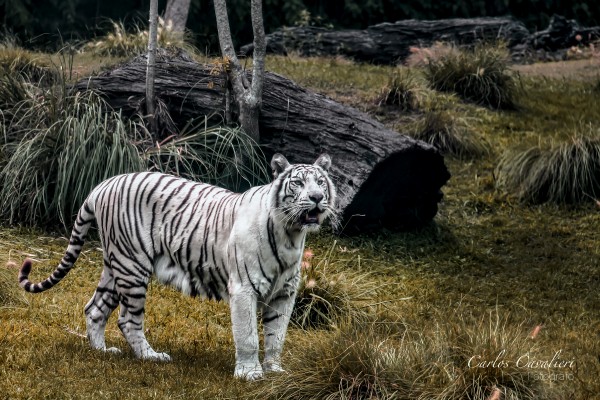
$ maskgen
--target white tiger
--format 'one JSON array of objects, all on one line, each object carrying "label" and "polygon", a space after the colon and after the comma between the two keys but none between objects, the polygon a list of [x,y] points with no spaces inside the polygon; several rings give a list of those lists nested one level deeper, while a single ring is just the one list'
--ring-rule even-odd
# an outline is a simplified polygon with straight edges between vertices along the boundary
[{"label": "white tiger", "polygon": [[[66,252],[57,268],[46,280],[34,284],[28,278],[32,265],[31,260],[25,260],[19,274],[20,285],[28,292],[37,293],[51,288],[65,277],[76,261],[91,223],[96,219],[103,249],[104,266],[97,289],[85,308],[87,335],[92,348],[118,353],[116,348],[106,348],[104,333],[107,321],[112,311],[120,304],[118,325],[137,358],[170,361],[169,354],[154,351],[145,338],[143,324],[147,286],[153,273],[160,282],[172,285],[184,293],[205,298],[229,301],[236,354],[234,376],[251,380],[261,378],[264,372],[282,372],[280,357],[300,278],[300,265],[307,232],[317,230],[328,216],[335,216],[336,190],[327,172],[332,162],[327,154],[321,155],[313,165],[303,164],[291,165],[283,155],[275,154],[271,162],[275,179],[269,184],[252,188],[240,194],[217,187],[159,173],[149,172],[119,175],[102,182],[91,192],[78,213]],[[262,315],[264,330],[264,359],[261,367],[259,360],[259,343],[256,314],[259,310]]]}]

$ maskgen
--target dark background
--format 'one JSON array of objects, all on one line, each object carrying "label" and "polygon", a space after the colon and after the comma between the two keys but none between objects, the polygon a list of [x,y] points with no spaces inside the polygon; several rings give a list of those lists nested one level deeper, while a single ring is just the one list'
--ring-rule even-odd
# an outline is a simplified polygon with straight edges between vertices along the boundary
[{"label": "dark background", "polygon": [[[458,17],[501,16],[511,15],[524,23],[532,32],[546,28],[553,13],[576,19],[582,26],[597,26],[600,21],[600,1],[556,0],[501,0],[479,1],[431,0],[264,0],[265,27],[268,33],[283,25],[288,26],[306,24],[339,28],[362,28],[381,22],[392,22],[403,19],[434,19]],[[0,0],[0,19],[3,25],[3,31],[18,37],[22,46],[52,49],[59,47],[65,42],[88,39],[112,29],[111,20],[122,21],[128,27],[146,27],[149,0],[121,0],[117,1],[87,0]],[[216,29],[212,0],[192,0],[188,24],[197,46],[202,50],[212,54],[217,52]],[[231,29],[238,46],[252,40],[251,32],[249,0],[228,0]],[[166,0],[159,2],[159,14],[164,11]]]}]

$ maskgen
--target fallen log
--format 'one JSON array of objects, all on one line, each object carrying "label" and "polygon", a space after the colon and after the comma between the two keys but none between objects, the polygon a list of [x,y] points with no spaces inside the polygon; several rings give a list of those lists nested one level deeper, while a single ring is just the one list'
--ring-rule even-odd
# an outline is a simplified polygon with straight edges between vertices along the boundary
[{"label": "fallen log", "polygon": [[[505,41],[509,48],[525,43],[529,36],[529,32],[524,24],[511,18],[498,17],[496,18],[447,19],[433,21],[421,20],[407,20],[374,25],[364,30],[333,30],[317,27],[285,27],[267,35],[267,51],[279,54],[287,54],[287,52],[296,52],[303,56],[328,56],[343,55],[355,60],[383,64],[395,64],[402,61],[410,55],[410,47],[428,47],[437,42],[443,42],[459,44],[473,44],[478,41],[501,40]],[[253,50],[252,43],[241,47],[240,52],[244,55],[251,55]]]},{"label": "fallen log", "polygon": [[[383,227],[394,229],[411,229],[428,223],[435,215],[442,196],[440,189],[450,177],[442,157],[434,147],[385,128],[382,124],[355,109],[344,106],[326,97],[306,90],[285,77],[272,73],[266,73],[260,121],[261,146],[268,158],[276,152],[286,155],[291,162],[311,164],[319,153],[328,152],[333,160],[331,174],[337,186],[341,217],[340,232],[353,233],[379,229]],[[174,121],[182,125],[191,119],[215,113],[225,113],[225,73],[216,73],[214,66],[198,64],[183,54],[163,54],[157,55],[155,91],[167,106]],[[139,57],[112,70],[82,80],[75,85],[76,90],[96,89],[103,93],[111,106],[128,114],[134,113],[143,98],[146,67],[146,57]]]},{"label": "fallen log", "polygon": [[600,37],[600,27],[581,27],[576,20],[570,20],[562,16],[554,14],[551,19],[548,27],[544,30],[534,33],[527,41],[529,46],[535,50],[555,51],[569,48],[573,46],[587,46],[597,41]]}]

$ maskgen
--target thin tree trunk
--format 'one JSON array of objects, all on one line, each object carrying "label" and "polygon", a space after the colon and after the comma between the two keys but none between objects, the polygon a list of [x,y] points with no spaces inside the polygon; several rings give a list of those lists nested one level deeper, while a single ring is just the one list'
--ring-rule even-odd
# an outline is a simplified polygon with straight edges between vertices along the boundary
[{"label": "thin tree trunk", "polygon": [[264,60],[266,52],[266,44],[262,13],[262,0],[251,0],[251,14],[254,38],[252,83],[248,81],[235,52],[228,17],[226,0],[214,0],[214,4],[220,45],[223,58],[227,61],[229,68],[227,72],[232,86],[234,100],[237,106],[238,118],[242,129],[258,143],[260,138],[258,119],[262,102],[262,97],[264,73]]},{"label": "thin tree trunk", "polygon": [[149,34],[146,79],[146,112],[149,123],[149,127],[152,134],[156,135],[157,128],[156,130],[155,97],[154,89],[157,39],[158,7],[158,0],[150,0],[149,23]]},{"label": "thin tree trunk", "polygon": [[185,30],[189,12],[190,4],[191,0],[168,0],[166,6],[164,18],[166,25],[171,27],[172,33],[184,35],[183,34]]}]

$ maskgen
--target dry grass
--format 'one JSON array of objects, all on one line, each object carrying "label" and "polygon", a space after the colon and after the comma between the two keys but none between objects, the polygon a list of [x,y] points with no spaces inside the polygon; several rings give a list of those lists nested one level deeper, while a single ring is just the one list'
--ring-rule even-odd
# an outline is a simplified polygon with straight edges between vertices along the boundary
[{"label": "dry grass", "polygon": [[416,129],[411,135],[418,139],[434,145],[442,154],[464,160],[478,158],[488,154],[490,150],[488,145],[482,138],[478,137],[464,118],[458,118],[447,111],[427,111],[416,125]]},{"label": "dry grass", "polygon": [[483,399],[497,389],[508,399],[535,399],[557,395],[557,391],[546,387],[523,367],[527,359],[553,357],[542,352],[523,325],[514,325],[496,312],[479,319],[472,317],[467,309],[457,308],[452,315],[439,315],[432,321],[422,322],[415,326],[405,321],[356,322],[344,325],[330,334],[308,334],[302,339],[306,350],[289,359],[289,373],[274,377],[266,389],[262,386],[257,392],[257,397],[262,396],[281,399],[310,399],[315,398],[342,399]]},{"label": "dry grass", "polygon": [[596,132],[580,132],[563,143],[554,143],[548,146],[537,146],[521,151],[516,150],[508,151],[502,157],[496,170],[497,186],[513,194],[521,201],[535,203],[543,203],[547,201],[555,203],[576,203],[600,197],[600,135]]},{"label": "dry grass", "polygon": [[[122,22],[111,21],[113,30],[103,37],[98,38],[87,43],[81,47],[81,51],[90,53],[98,56],[121,57],[133,57],[147,52],[148,40],[148,30],[141,26],[136,26],[132,32],[127,31]],[[163,19],[159,17],[157,31],[157,44],[161,47],[171,47],[176,46],[186,48],[187,51],[191,53],[197,50],[189,42],[188,38],[172,30],[172,26],[165,23]]]},{"label": "dry grass", "polygon": [[[593,200],[577,206],[525,205],[512,201],[495,188],[495,171],[499,155],[511,147],[537,145],[541,138],[565,141],[578,125],[600,126],[600,97],[593,89],[593,80],[540,78],[524,73],[524,94],[518,111],[500,112],[457,101],[446,94],[429,93],[425,110],[441,110],[471,121],[472,128],[488,142],[494,151],[469,161],[448,158],[446,162],[453,175],[446,188],[436,223],[414,233],[388,233],[352,238],[335,238],[327,233],[310,237],[308,245],[314,253],[313,266],[323,265],[319,279],[347,277],[349,295],[356,295],[355,288],[374,287],[374,298],[366,300],[371,320],[340,320],[328,329],[290,328],[282,361],[289,375],[269,376],[262,382],[248,383],[232,380],[234,353],[227,305],[190,299],[162,286],[151,284],[146,325],[148,337],[157,350],[170,352],[174,359],[169,365],[137,362],[128,351],[112,317],[108,327],[107,344],[127,350],[122,356],[107,355],[89,350],[85,339],[83,309],[99,278],[101,259],[95,243],[87,243],[80,261],[69,277],[53,290],[0,308],[0,391],[6,398],[175,398],[208,399],[305,397],[310,398],[402,398],[400,394],[410,393],[409,398],[485,399],[490,398],[525,398],[582,400],[597,398],[600,391],[600,340],[600,295],[597,289],[600,278],[600,214]],[[368,105],[386,83],[393,68],[349,63],[343,60],[274,57],[267,60],[271,68],[348,104]],[[0,267],[10,259],[19,264],[27,254],[41,261],[34,266],[33,278],[48,274],[61,258],[67,240],[35,231],[2,228],[0,232]],[[544,361],[560,352],[560,359],[574,362],[576,368],[527,366],[515,372],[516,359],[528,354]],[[474,356],[492,357],[504,347],[511,365],[498,368],[468,368],[468,360]],[[379,115],[388,126],[403,127],[407,120],[414,122],[420,115]],[[520,395],[510,397],[508,389],[518,389]]]}]

